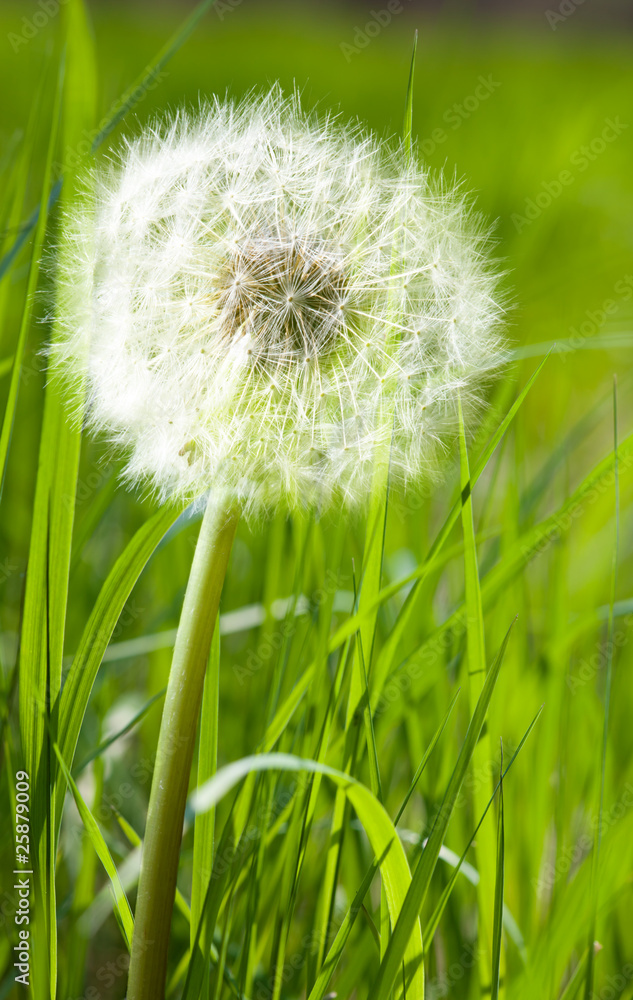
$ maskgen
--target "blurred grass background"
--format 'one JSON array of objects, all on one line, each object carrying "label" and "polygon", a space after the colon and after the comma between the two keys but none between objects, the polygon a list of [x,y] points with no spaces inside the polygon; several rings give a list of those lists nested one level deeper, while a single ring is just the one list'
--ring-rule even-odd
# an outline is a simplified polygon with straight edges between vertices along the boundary
[{"label": "blurred grass background", "polygon": [[[497,387],[490,404],[502,413],[552,343],[559,342],[475,493],[476,527],[490,536],[479,546],[482,577],[532,525],[556,509],[612,445],[611,382],[618,373],[620,435],[631,430],[631,347],[633,343],[633,137],[632,36],[615,7],[589,0],[552,28],[542,7],[477,17],[467,4],[431,12],[407,3],[370,39],[364,29],[387,7],[258,4],[244,0],[213,9],[112,138],[135,130],[156,112],[226,91],[237,96],[279,79],[286,91],[298,86],[307,105],[339,109],[344,118],[358,117],[383,136],[400,131],[413,32],[420,31],[414,99],[414,130],[429,165],[464,183],[492,224],[510,302],[508,335],[519,356]],[[584,505],[568,531],[566,524],[486,610],[488,651],[495,652],[513,616],[520,615],[488,720],[493,743],[515,747],[541,703],[546,710],[506,782],[506,900],[524,939],[532,981],[515,942],[507,945],[508,996],[558,996],[586,944],[590,864],[587,836],[595,832],[606,657],[605,625],[614,532],[612,488]],[[631,474],[624,468],[618,579],[617,645],[608,756],[603,889],[596,995],[632,997],[633,747],[630,628],[633,605]],[[332,572],[341,591],[352,591],[352,557],[362,559],[362,523],[351,525],[338,562],[333,520],[309,529],[306,548],[302,521],[239,530],[223,604],[224,612],[316,590]],[[32,328],[2,508],[1,623],[5,683],[15,658],[28,546],[42,402],[44,323]],[[73,652],[106,572],[150,507],[117,484],[116,467],[97,442],[84,443],[66,652]],[[442,647],[441,662],[375,722],[386,801],[396,809],[424,750],[462,681],[463,641],[455,635]],[[261,629],[244,630],[223,640],[220,759],[224,762],[254,751],[265,724],[263,711],[278,657],[270,616]],[[0,16],[1,166],[6,178],[58,28],[56,14],[25,38],[40,6],[4,4]],[[99,69],[101,113],[105,112],[172,33],[185,7],[95,4],[91,8]],[[76,760],[126,723],[166,682],[169,648],[106,662],[96,685]],[[125,642],[176,626],[196,532],[189,526],[158,551],[123,614],[114,641]],[[156,704],[138,726],[105,753],[103,826],[118,861],[128,850],[107,806],[110,801],[142,831],[160,710]],[[461,879],[428,955],[430,996],[475,997],[475,978],[462,957],[477,925],[475,889]],[[399,579],[421,562],[458,489],[457,465],[451,460],[445,486],[426,502],[391,512],[387,533],[384,583]],[[122,950],[107,905],[90,907],[82,925],[87,937],[87,982],[106,1000],[124,997],[124,973],[99,974]],[[408,631],[402,654],[420,646],[460,603],[464,590],[460,556],[425,583],[417,618]],[[409,829],[422,831],[440,800],[468,717],[461,699],[452,733],[433,756],[403,821]],[[72,833],[80,821],[68,810],[60,871],[59,915],[62,938],[71,917],[78,862]],[[26,258],[20,257],[10,276],[9,320],[1,332],[0,359],[11,355],[24,294]],[[303,877],[293,936],[309,928],[324,841],[315,834],[314,864]],[[351,952],[338,986],[341,996],[365,996],[374,959],[364,944],[356,975]],[[339,903],[355,889],[367,848],[354,833],[346,848]],[[11,892],[3,898],[1,997],[18,995],[10,991]],[[476,822],[466,798],[450,829],[449,845],[460,854]],[[291,638],[295,672],[310,661],[312,618],[306,617]],[[75,1000],[86,987],[67,955],[63,1000]],[[380,634],[387,635],[401,601],[398,596],[381,611]],[[25,216],[38,201],[40,175],[33,171],[25,199]],[[281,995],[301,997],[300,971]],[[2,815],[2,846],[11,851],[9,817]],[[442,993],[453,962],[462,972]],[[87,797],[94,779],[89,768],[83,776]],[[175,917],[176,944],[186,933]],[[294,729],[282,749],[294,747]]]}]

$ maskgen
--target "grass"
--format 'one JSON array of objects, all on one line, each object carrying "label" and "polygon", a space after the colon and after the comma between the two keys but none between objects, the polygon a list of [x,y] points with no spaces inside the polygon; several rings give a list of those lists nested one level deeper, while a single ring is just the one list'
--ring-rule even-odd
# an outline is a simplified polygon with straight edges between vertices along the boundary
[{"label": "grass", "polygon": [[[631,371],[633,281],[629,277],[633,215],[629,176],[633,145],[629,39],[583,36],[579,13],[559,30],[495,28],[475,34],[402,16],[347,62],[339,44],[352,42],[359,16],[240,5],[221,15],[209,10],[186,41],[173,11],[95,7],[87,21],[76,0],[14,53],[7,34],[20,30],[23,7],[2,9],[0,38],[8,37],[0,84],[17,98],[3,107],[0,203],[0,391],[3,397],[1,618],[0,999],[25,995],[13,980],[16,771],[30,772],[33,858],[32,997],[111,1000],[123,997],[141,844],[171,650],[199,525],[195,517],[154,509],[121,487],[112,457],[67,424],[53,383],[46,386],[42,346],[54,333],[54,319],[41,324],[50,279],[40,266],[42,247],[54,245],[60,202],[73,205],[73,148],[103,132],[105,145],[159,109],[225,89],[237,94],[274,79],[303,87],[307,103],[335,104],[385,133],[412,126],[431,165],[464,178],[495,227],[512,305],[509,332],[518,356],[495,387],[479,433],[447,457],[446,482],[430,496],[389,497],[378,489],[368,522],[302,517],[237,531],[207,678],[182,851],[169,961],[169,996],[210,1000],[399,996],[409,975],[408,997],[419,996],[423,955],[427,997],[633,997],[633,943],[630,932],[633,814],[631,703]],[[450,109],[474,94],[480,77],[492,80],[490,94],[453,129]],[[412,103],[406,99],[413,30],[420,27]],[[618,377],[616,502],[612,374]],[[69,166],[55,204],[48,200],[59,162]],[[139,78],[152,82],[119,122]],[[619,122],[620,135],[598,142],[608,120]],[[161,52],[170,59],[153,75],[152,59]],[[574,179],[552,193],[565,169]]]}]

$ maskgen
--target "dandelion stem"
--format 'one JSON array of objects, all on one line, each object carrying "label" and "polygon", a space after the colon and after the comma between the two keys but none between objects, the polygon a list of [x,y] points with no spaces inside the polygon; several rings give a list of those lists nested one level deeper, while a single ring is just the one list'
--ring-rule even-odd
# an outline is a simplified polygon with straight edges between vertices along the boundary
[{"label": "dandelion stem", "polygon": [[206,668],[223,584],[239,515],[235,507],[219,506],[210,501],[205,512],[195,552],[179,625],[162,718],[148,811],[137,900],[127,996],[128,1000],[160,1000],[164,999],[169,938],[187,793]]}]

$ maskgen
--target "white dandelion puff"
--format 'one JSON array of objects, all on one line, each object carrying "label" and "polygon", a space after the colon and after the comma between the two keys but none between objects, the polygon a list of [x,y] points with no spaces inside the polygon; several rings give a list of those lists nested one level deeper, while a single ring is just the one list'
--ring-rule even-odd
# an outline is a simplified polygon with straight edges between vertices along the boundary
[{"label": "white dandelion puff", "polygon": [[86,393],[88,425],[125,451],[127,478],[150,487],[164,499],[190,501],[211,490],[233,497],[247,515],[298,503],[360,505],[369,493],[375,449],[388,447],[392,480],[402,484],[435,474],[442,450],[457,428],[459,397],[467,414],[478,409],[483,385],[502,359],[497,278],[487,256],[486,237],[459,197],[430,179],[428,172],[358,127],[304,113],[296,96],[287,100],[276,87],[267,96],[207,104],[195,112],[181,111],[127,143],[108,169],[98,169],[83,204],[67,222],[59,276],[61,334],[53,351],[53,365]]}]

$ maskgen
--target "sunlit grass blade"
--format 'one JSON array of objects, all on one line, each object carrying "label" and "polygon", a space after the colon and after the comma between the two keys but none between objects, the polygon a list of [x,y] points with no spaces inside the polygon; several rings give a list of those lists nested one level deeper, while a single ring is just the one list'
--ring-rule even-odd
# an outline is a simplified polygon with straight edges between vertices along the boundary
[{"label": "sunlit grass blade", "polygon": [[[365,830],[375,855],[382,858],[381,870],[392,924],[396,923],[411,882],[411,877],[405,854],[394,827],[385,810],[368,789],[346,774],[316,762],[284,754],[264,754],[237,761],[224,767],[209,781],[190,797],[190,809],[197,814],[212,808],[237,784],[254,771],[278,770],[299,772],[304,771],[325,776],[345,791]],[[403,954],[410,972],[407,996],[410,1000],[423,1000],[424,988],[422,957],[423,953],[419,921],[413,923]],[[194,970],[190,968],[191,978],[195,976]],[[402,995],[400,990],[396,990],[397,997]]]},{"label": "sunlit grass blade", "polygon": [[[473,514],[472,487],[463,419],[460,405],[460,433],[459,437],[462,502],[461,512],[464,541],[464,569],[466,624],[466,660],[464,666],[466,674],[470,713],[474,713],[486,677],[486,658],[485,635]],[[493,893],[495,862],[494,832],[491,818],[481,826],[476,851],[476,863],[481,877],[477,888],[480,987],[485,993],[489,989],[491,973],[491,952],[493,933]],[[476,779],[487,773],[492,756],[490,734],[486,731],[481,736],[474,750],[472,764]],[[483,780],[475,780],[473,790],[474,815],[483,815],[490,792],[490,783]]]},{"label": "sunlit grass blade", "polygon": [[401,964],[405,957],[410,937],[418,921],[421,908],[426,896],[453,810],[485,721],[487,712],[510,636],[512,625],[492,666],[489,670],[478,702],[440,808],[425,848],[414,872],[410,886],[376,979],[373,1000],[388,1000],[397,981]]},{"label": "sunlit grass blade", "polygon": [[[314,985],[307,1000],[323,1000],[327,988],[341,958],[358,914],[382,859],[376,857],[368,869],[349,909],[340,924],[334,939],[320,969]],[[443,720],[433,736],[422,758],[411,783],[394,819],[394,827],[397,825],[415,789],[433,751],[446,727],[458,696],[459,691],[454,697]]]},{"label": "sunlit grass blade", "polygon": [[[346,712],[343,769],[352,774],[357,756],[361,753],[362,739],[357,721],[361,716],[364,723],[364,735],[370,758],[370,767],[375,794],[379,790],[380,783],[371,716],[368,679],[371,667],[378,610],[377,598],[381,584],[388,503],[389,464],[383,449],[379,449],[374,471],[363,553],[362,580],[358,606],[360,622],[353,653],[350,683]],[[325,869],[317,905],[317,933],[318,945],[316,962],[319,966],[328,941],[335,901],[336,887],[347,827],[348,800],[343,789],[337,789],[326,857]],[[373,609],[364,615],[364,608]]]},{"label": "sunlit grass blade", "polygon": [[[20,716],[23,739],[33,775],[34,842],[37,848],[38,890],[36,897],[36,928],[33,951],[39,953],[46,937],[48,991],[54,1000],[57,987],[57,925],[55,895],[56,826],[53,805],[57,766],[47,729],[56,738],[58,701],[61,684],[71,538],[81,435],[79,429],[70,427],[64,418],[62,402],[52,381],[48,383],[45,395],[22,630]],[[80,130],[91,125],[94,112],[95,87],[92,48],[81,0],[73,0],[67,10],[66,50],[62,68],[58,101],[53,113],[53,129],[56,129],[61,108],[63,144],[76,142]],[[56,140],[54,136],[49,147],[42,201],[36,224],[36,244],[39,261],[47,215],[46,210]],[[24,348],[23,342],[15,353],[14,370],[18,376]],[[43,995],[40,971],[35,975],[36,995]],[[69,182],[64,203],[69,205],[73,186]],[[3,429],[3,449],[8,446],[8,430]],[[40,970],[42,960],[36,959],[35,968]]]}]

